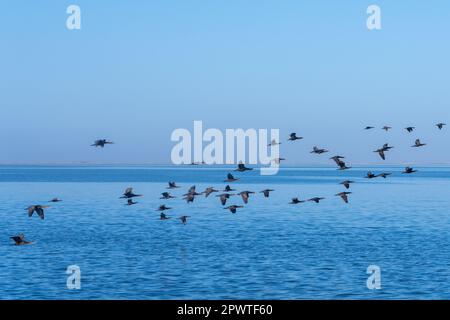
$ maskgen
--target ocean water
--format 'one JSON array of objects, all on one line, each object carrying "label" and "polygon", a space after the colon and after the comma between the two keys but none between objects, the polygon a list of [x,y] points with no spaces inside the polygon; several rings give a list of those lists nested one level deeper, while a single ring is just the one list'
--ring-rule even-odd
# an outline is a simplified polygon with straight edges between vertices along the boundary
[{"label": "ocean water", "polygon": [[[389,171],[394,173],[391,178],[368,180],[363,178],[368,168],[358,168],[343,172],[330,168],[283,168],[277,176],[260,176],[258,171],[235,173],[241,179],[233,185],[236,189],[258,191],[268,188],[276,189],[267,200],[260,194],[252,195],[248,204],[236,214],[224,210],[216,197],[197,197],[194,203],[186,204],[180,197],[193,184],[200,192],[210,185],[222,189],[226,185],[223,181],[230,168],[218,167],[113,167],[109,166],[91,167],[1,166],[0,171],[0,299],[450,299],[450,168],[422,168],[414,175],[401,175],[401,168],[379,168],[373,172]],[[45,204],[53,197],[60,197],[64,202],[50,204],[44,220],[27,216],[26,207],[33,204]],[[378,265],[381,270],[381,290],[371,290],[366,287],[368,265]],[[81,271],[81,290],[68,290],[66,269],[70,265],[78,265]],[[333,195],[344,189],[337,183],[345,179],[355,179],[349,205]],[[137,198],[138,204],[128,207],[120,197],[125,188],[131,186],[144,197]],[[182,188],[171,191],[178,199],[159,200],[169,181],[176,181]],[[36,243],[28,246],[14,246],[9,237],[21,233]],[[315,196],[327,197],[322,203],[289,204],[292,197],[310,198]],[[172,219],[160,222],[157,208],[161,203],[173,207],[167,213]],[[191,216],[185,226],[177,218],[182,215]],[[242,204],[241,198],[231,197],[229,204]]]}]

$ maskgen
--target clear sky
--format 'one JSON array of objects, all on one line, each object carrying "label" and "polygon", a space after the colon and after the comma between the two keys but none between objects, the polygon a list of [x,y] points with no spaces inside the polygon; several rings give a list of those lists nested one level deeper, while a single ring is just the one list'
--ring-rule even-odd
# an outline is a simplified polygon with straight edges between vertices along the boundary
[{"label": "clear sky", "polygon": [[[329,163],[328,157],[314,158],[308,151],[316,144],[346,156],[353,163],[381,163],[372,151],[386,142],[398,147],[390,152],[389,163],[450,163],[450,2],[446,0],[424,1],[300,1],[230,0],[226,1],[192,0],[129,1],[55,0],[26,1],[16,0],[3,3],[0,15],[0,163],[85,162],[169,163],[172,145],[170,134],[176,128],[192,128],[193,120],[202,120],[207,128],[280,128],[283,138],[293,131],[306,138],[280,150],[290,163]],[[382,30],[370,31],[366,28],[366,9],[371,4],[380,5],[382,12]],[[71,3],[81,6],[81,30],[69,31],[66,27],[66,9]],[[89,147],[93,140],[105,137],[118,143],[102,150]],[[419,137],[429,144],[426,149],[416,151],[409,147]],[[439,131],[433,125],[440,121],[449,123],[447,130]],[[417,132],[408,135],[403,129],[407,125],[417,126]],[[368,124],[378,128],[368,133],[361,129]],[[387,134],[379,128],[390,124],[394,129]]]}]

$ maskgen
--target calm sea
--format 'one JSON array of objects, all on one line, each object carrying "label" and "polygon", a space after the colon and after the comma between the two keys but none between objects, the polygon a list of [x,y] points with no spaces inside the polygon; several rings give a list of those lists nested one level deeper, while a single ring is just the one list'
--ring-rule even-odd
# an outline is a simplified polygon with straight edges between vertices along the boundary
[{"label": "calm sea", "polygon": [[[450,168],[420,168],[415,175],[401,175],[401,168],[379,168],[373,172],[389,171],[394,173],[391,178],[368,180],[363,178],[368,168],[358,168],[343,172],[330,168],[284,168],[277,176],[260,176],[258,171],[235,174],[240,180],[232,185],[239,190],[260,191],[268,187],[275,190],[267,200],[260,194],[252,195],[248,204],[234,215],[223,208],[214,194],[207,198],[201,196],[188,205],[180,198],[192,184],[201,192],[208,186],[223,189],[229,168],[191,167],[71,167],[1,166],[0,171],[0,299],[450,299]],[[54,196],[63,199],[46,210],[45,220],[27,216],[26,207],[33,204],[47,204]],[[67,289],[67,268],[71,265],[79,266],[81,273],[81,290]],[[367,268],[371,265],[379,266],[381,273],[381,290],[367,289]],[[334,195],[344,189],[338,183],[345,179],[355,180],[348,205]],[[145,195],[133,206],[125,206],[125,201],[119,198],[126,187],[134,187],[134,192]],[[171,191],[178,198],[166,201],[158,199],[169,181],[176,181],[182,188]],[[316,196],[327,197],[320,205],[310,202],[297,205],[289,205],[291,197],[310,198]],[[37,243],[27,246],[14,246],[9,237],[23,232],[27,239]],[[160,222],[157,208],[161,203],[173,208],[166,213],[173,219]],[[177,218],[183,215],[191,216],[185,226]],[[232,197],[229,204],[242,204],[242,198]]]}]

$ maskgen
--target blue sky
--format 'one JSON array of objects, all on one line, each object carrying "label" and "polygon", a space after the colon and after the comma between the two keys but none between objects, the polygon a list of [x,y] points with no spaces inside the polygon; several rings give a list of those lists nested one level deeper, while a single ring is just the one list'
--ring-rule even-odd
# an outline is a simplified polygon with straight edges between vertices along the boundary
[{"label": "blue sky", "polygon": [[[350,162],[373,164],[381,162],[371,151],[388,141],[397,148],[390,153],[389,163],[450,163],[449,128],[439,132],[433,125],[441,121],[450,123],[449,57],[450,5],[448,1],[314,1],[25,1],[17,0],[4,4],[0,19],[1,36],[0,111],[0,163],[49,163],[76,162],[169,163],[172,145],[170,134],[176,128],[192,128],[193,120],[202,120],[206,128],[280,128],[283,138],[294,130],[306,139],[280,150],[291,164],[328,163],[327,157],[317,159],[308,153],[312,146],[318,145],[347,156]],[[382,31],[369,31],[366,27],[366,10],[369,4],[378,4],[382,11]],[[74,3],[81,7],[81,31],[66,30],[66,7]],[[89,147],[93,140],[103,137],[116,141],[116,145],[100,150]],[[395,127],[389,134],[382,131],[362,132],[365,125],[381,127],[386,124]],[[409,148],[417,137],[430,144],[420,151]],[[402,129],[410,124],[417,127],[416,133],[408,134]]]}]

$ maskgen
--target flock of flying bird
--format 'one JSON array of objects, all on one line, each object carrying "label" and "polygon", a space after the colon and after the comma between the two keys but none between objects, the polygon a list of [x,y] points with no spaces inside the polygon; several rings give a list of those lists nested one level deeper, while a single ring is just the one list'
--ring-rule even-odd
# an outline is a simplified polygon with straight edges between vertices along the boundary
[{"label": "flock of flying bird", "polygon": [[[229,173],[223,183],[228,183],[221,192],[213,187],[209,187],[201,192],[197,192],[195,185],[190,187],[187,193],[183,194],[183,198],[188,203],[192,203],[197,196],[203,195],[207,198],[213,193],[221,193],[216,195],[224,209],[229,211],[233,214],[245,206],[234,204],[226,206],[227,202],[231,196],[241,196],[243,203],[248,205],[249,197],[257,192],[245,190],[235,194],[231,192],[237,191],[231,187],[230,184],[239,180]],[[120,198],[127,200],[126,205],[130,206],[138,203],[132,199],[143,196],[134,192],[132,187],[126,189]],[[28,216],[32,217],[35,212],[43,221],[45,215],[44,209],[50,206],[44,205],[32,205],[27,208]],[[343,160],[345,157],[337,155],[329,158],[335,162],[339,170],[346,170],[351,168]],[[386,153],[394,147],[386,143],[380,148],[373,151],[379,155],[383,161],[386,159]],[[15,245],[23,245],[32,244],[33,242],[25,240],[24,234],[20,234],[9,238],[14,241]],[[296,205],[308,201],[319,203],[325,197],[315,197],[305,200],[301,200],[296,197],[291,200],[290,204]],[[164,213],[172,208],[162,204],[156,211],[160,212],[160,220],[165,220],[172,219]],[[379,177],[386,178],[392,173],[384,172],[377,174],[369,171],[364,178],[373,179]],[[105,139],[96,140],[91,146],[103,148],[107,145],[114,143]],[[341,197],[345,203],[349,203],[349,195],[353,193],[348,191],[344,191],[334,195]],[[169,191],[161,192],[160,200],[169,200],[175,198]],[[237,172],[251,171],[254,168],[248,168],[241,162],[235,170]],[[311,153],[320,155],[330,151],[314,146]],[[416,148],[427,146],[417,138],[411,147]],[[287,141],[294,141],[303,139],[303,137],[298,137],[296,133],[291,133]],[[273,191],[273,189],[265,189],[259,192],[267,199]],[[348,190],[354,181],[346,180],[339,183]],[[180,188],[175,182],[168,182],[167,190],[172,190]],[[410,167],[406,167],[402,174],[411,174],[418,171]],[[186,224],[189,216],[184,215],[179,218],[182,224]],[[275,146],[282,143],[272,140],[267,147]],[[444,129],[445,123],[439,123],[435,126],[440,130]],[[405,130],[409,133],[414,131],[416,127],[406,127]],[[48,202],[55,203],[60,202],[63,200],[54,198]],[[278,164],[285,158],[277,158],[272,160]],[[382,130],[388,131],[393,128],[389,126],[383,126]],[[376,127],[368,126],[363,130],[371,130]],[[197,165],[195,162],[191,165]]]}]

